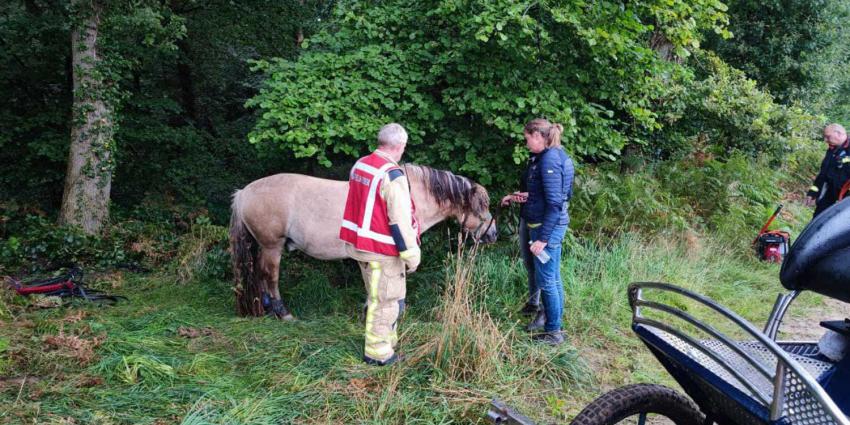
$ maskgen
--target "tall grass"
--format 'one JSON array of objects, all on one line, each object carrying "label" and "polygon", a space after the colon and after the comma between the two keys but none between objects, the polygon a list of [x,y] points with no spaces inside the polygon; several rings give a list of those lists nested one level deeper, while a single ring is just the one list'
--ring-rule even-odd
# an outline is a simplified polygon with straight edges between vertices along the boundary
[{"label": "tall grass", "polygon": [[[761,325],[778,290],[777,267],[734,254],[723,241],[684,232],[648,239],[632,234],[602,241],[568,237],[562,268],[566,292],[564,326],[569,343],[557,348],[535,345],[522,327],[528,319],[516,313],[526,298],[526,276],[513,239],[475,250],[464,246],[440,260],[433,255],[408,281],[408,312],[401,324],[399,351],[409,354],[408,360],[388,369],[362,365],[363,328],[356,315],[363,297],[359,276],[341,279],[349,267],[287,256],[282,290],[301,320],[295,323],[233,317],[229,283],[196,276],[185,285],[174,285],[176,270],[148,276],[128,274],[120,291],[132,300],[107,309],[80,304],[71,308],[85,310],[88,317],[78,321],[63,321],[72,310],[35,310],[15,298],[0,297],[4,323],[0,330],[4,371],[11,377],[37,377],[28,383],[0,386],[0,423],[58,422],[103,423],[265,424],[270,423],[480,423],[490,397],[501,397],[531,417],[544,423],[565,422],[603,389],[635,381],[668,382],[668,377],[629,331],[630,315],[625,290],[631,280],[656,280],[672,282],[708,295]],[[58,348],[45,346],[44,339],[61,331],[87,341],[105,335],[91,364],[80,365]]]},{"label": "tall grass", "polygon": [[511,349],[511,333],[503,333],[479,300],[487,290],[486,283],[481,277],[475,274],[475,264],[478,252],[477,245],[467,252],[463,244],[459,242],[455,257],[449,265],[445,288],[435,315],[440,327],[429,343],[422,345],[419,351],[423,353],[432,353],[434,369],[442,373],[445,379],[476,384],[496,375],[503,369],[505,364],[515,360]]}]

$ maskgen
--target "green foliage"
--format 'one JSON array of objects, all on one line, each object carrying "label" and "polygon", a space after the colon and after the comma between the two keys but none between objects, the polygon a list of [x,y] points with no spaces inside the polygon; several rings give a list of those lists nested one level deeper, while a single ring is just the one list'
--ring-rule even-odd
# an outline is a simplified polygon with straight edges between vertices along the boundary
[{"label": "green foliage", "polygon": [[156,266],[171,260],[177,248],[177,230],[167,223],[143,222],[130,220],[114,223],[100,235],[94,236],[84,234],[79,228],[71,226],[58,226],[51,220],[43,216],[29,215],[16,218],[7,226],[0,242],[0,268],[13,272],[24,270],[33,272],[77,265],[96,267],[137,266],[144,264],[148,266]]},{"label": "green foliage", "polygon": [[0,10],[3,17],[0,26],[0,74],[0,91],[5,99],[0,105],[0,161],[4,164],[0,171],[0,191],[3,199],[18,198],[25,193],[35,200],[54,199],[57,206],[62,194],[62,188],[70,129],[68,117],[71,105],[70,88],[66,69],[70,54],[70,32],[66,21],[67,3],[63,2],[62,7],[49,7],[39,2],[15,2],[2,2]]},{"label": "green foliage", "polygon": [[[703,32],[727,35],[725,6],[717,1],[644,1],[631,3],[571,1],[533,2],[414,2],[403,0],[385,3],[298,1],[270,2],[262,1],[228,2],[216,0],[192,3],[111,2],[102,22],[106,75],[122,108],[116,111],[116,169],[112,186],[112,206],[123,217],[164,222],[163,211],[204,210],[214,223],[226,223],[231,191],[258,177],[280,171],[339,176],[346,172],[313,165],[335,163],[341,170],[373,144],[377,128],[389,121],[399,121],[411,131],[408,159],[448,169],[475,178],[492,189],[515,188],[519,165],[528,155],[521,146],[521,125],[530,118],[544,116],[565,125],[564,143],[580,164],[613,161],[625,151],[624,162],[685,157],[697,149],[723,159],[738,150],[754,157],[765,151],[780,160],[811,136],[812,118],[795,108],[781,108],[753,82],[698,46]],[[10,100],[0,108],[0,158],[7,166],[0,173],[0,195],[20,201],[40,213],[55,211],[61,198],[67,151],[71,91],[68,71],[69,2],[53,9],[40,1],[12,1],[2,6],[0,89]],[[660,34],[684,63],[665,62],[648,44]],[[297,30],[308,37],[301,50],[295,47]],[[251,129],[250,140],[261,146],[259,153],[243,141]],[[249,62],[264,74],[251,74]],[[648,210],[663,208],[662,199]],[[246,100],[254,111],[243,109]]]},{"label": "green foliage", "polygon": [[[747,240],[740,235],[754,235],[783,198],[786,188],[802,193],[801,183],[787,176],[791,166],[778,167],[766,156],[755,161],[738,152],[724,159],[714,158],[711,154],[699,153],[679,161],[669,161],[650,164],[637,171],[624,171],[614,164],[588,169],[578,178],[576,194],[571,204],[571,228],[582,234],[618,235],[627,232],[678,234],[683,231],[700,233],[709,230],[744,252],[749,248]],[[790,222],[776,221],[778,227],[790,225],[797,229],[805,217],[793,217]]]},{"label": "green foliage", "polygon": [[[334,423],[466,423],[480,421],[490,399],[497,396],[541,423],[555,423],[573,416],[603,389],[643,380],[668,384],[669,377],[629,330],[631,315],[625,291],[630,280],[664,280],[707,294],[757,324],[765,318],[780,287],[776,281],[777,266],[735,257],[710,234],[696,247],[670,238],[650,240],[631,235],[604,243],[580,237],[568,242],[562,271],[566,285],[565,327],[569,333],[569,344],[556,349],[534,345],[522,328],[526,318],[516,313],[526,297],[525,276],[513,239],[482,250],[472,273],[479,284],[467,287],[474,312],[484,305],[489,313],[495,344],[513,354],[505,357],[488,350],[481,361],[473,355],[475,344],[463,348],[458,339],[456,368],[481,362],[496,362],[501,365],[468,381],[451,379],[448,356],[442,368],[436,368],[429,346],[453,327],[432,313],[453,307],[433,282],[448,282],[452,275],[450,262],[409,276],[408,300],[431,298],[436,307],[412,301],[401,324],[401,346],[409,360],[389,369],[362,366],[363,327],[356,316],[362,305],[362,284],[356,267],[349,272],[357,283],[321,286],[323,296],[315,296],[319,276],[284,283],[302,320],[285,324],[269,319],[234,318],[229,284],[215,280],[174,286],[174,272],[141,276],[128,273],[121,292],[133,301],[108,308],[80,306],[86,314],[64,310],[27,310],[17,305],[0,305],[13,310],[16,326],[0,326],[0,341],[6,339],[13,376],[39,376],[39,380],[0,388],[0,402],[17,407],[7,414],[13,423],[33,423],[56,417],[81,423],[152,423],[156,421],[191,424],[249,423],[260,424],[312,421]],[[62,349],[44,350],[43,337],[58,334],[60,324],[65,335],[76,335],[81,343],[99,335],[102,339],[89,366],[82,367]],[[463,323],[456,333],[474,331],[478,323]],[[801,296],[799,302],[812,306],[819,300]],[[327,310],[328,299],[340,304],[341,309]],[[194,328],[194,337],[181,334],[180,329]],[[314,263],[317,271],[329,265]],[[440,256],[442,245],[430,257]]]},{"label": "green foliage", "polygon": [[726,158],[735,153],[743,153],[751,157],[766,154],[775,161],[793,160],[793,154],[807,148],[820,130],[821,120],[797,106],[786,106],[775,103],[771,95],[759,89],[756,81],[747,78],[744,73],[729,66],[709,51],[697,50],[690,63],[696,74],[682,83],[675,99],[664,105],[663,113],[672,124],[652,136],[653,141],[644,150],[650,157],[679,158],[695,151],[707,151],[721,158]]},{"label": "green foliage", "polygon": [[8,358],[9,339],[4,337],[0,337],[0,374],[7,375],[9,374],[9,370],[10,362]]},{"label": "green foliage", "polygon": [[93,262],[105,264],[114,264],[126,261],[128,256],[121,243],[113,239],[88,236],[76,227],[58,227],[43,217],[37,216],[30,216],[25,219],[21,233],[12,235],[0,245],[0,263],[12,270],[21,267],[26,267],[31,269],[48,268]]},{"label": "green foliage", "polygon": [[614,235],[640,228],[646,232],[683,230],[692,226],[688,219],[694,216],[692,208],[685,200],[675,196],[662,183],[652,171],[624,174],[613,164],[588,171],[577,179],[577,188],[570,206],[571,228],[578,232],[597,233]]},{"label": "green foliage", "polygon": [[197,278],[216,279],[225,279],[229,276],[230,268],[230,257],[228,253],[228,237],[227,228],[210,224],[208,216],[199,216],[187,234],[181,236],[178,246],[176,259],[177,274],[180,282],[185,283]]},{"label": "green foliage", "polygon": [[[226,223],[230,193],[251,180],[281,169],[302,170],[301,164],[293,164],[288,156],[260,159],[243,138],[253,124],[253,115],[242,106],[258,84],[246,61],[265,56],[292,57],[296,51],[294,38],[299,27],[308,37],[326,11],[325,2],[296,0],[276,2],[262,0],[233,2],[215,0],[196,2],[106,2],[100,27],[102,65],[98,71],[109,85],[107,96],[113,103],[116,128],[114,147],[116,166],[112,187],[112,206],[128,208],[152,198],[185,205],[190,208],[207,208],[216,223]],[[14,0],[0,4],[0,90],[7,100],[0,105],[0,160],[6,165],[0,169],[0,198],[17,200],[48,212],[56,211],[61,200],[71,124],[70,31],[72,17],[69,0],[54,2]]]},{"label": "green foliage", "polygon": [[801,101],[809,105],[831,101],[836,83],[845,85],[848,80],[847,73],[839,70],[845,67],[848,57],[846,46],[850,37],[844,29],[850,10],[846,2],[837,0],[729,0],[729,30],[735,35],[731,40],[709,35],[706,47],[717,52],[731,66],[740,69],[783,102]]},{"label": "green foliage", "polygon": [[662,60],[645,42],[655,22],[680,52],[697,44],[699,30],[712,27],[723,33],[723,5],[718,2],[633,2],[629,3],[568,1],[548,2],[414,2],[402,0],[383,4],[346,3],[337,6],[334,25],[311,37],[306,49],[297,60],[259,60],[255,67],[268,77],[260,93],[246,104],[262,114],[250,136],[250,142],[287,150],[299,158],[313,157],[327,167],[334,158],[359,156],[369,148],[379,127],[392,120],[402,123],[409,129],[412,160],[443,166],[479,179],[483,184],[512,182],[516,177],[506,170],[526,155],[517,145],[525,121],[542,115],[565,126],[564,141],[575,154],[597,158],[614,158],[627,143],[646,143],[642,136],[661,128],[655,102],[672,94],[668,80],[687,73],[680,65]]}]

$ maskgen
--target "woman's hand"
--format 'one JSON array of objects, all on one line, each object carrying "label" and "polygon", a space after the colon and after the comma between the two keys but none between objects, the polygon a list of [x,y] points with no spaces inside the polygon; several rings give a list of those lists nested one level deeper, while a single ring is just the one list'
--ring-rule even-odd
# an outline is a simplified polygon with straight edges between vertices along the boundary
[{"label": "woman's hand", "polygon": [[527,200],[528,196],[528,192],[515,192],[512,194],[513,198],[513,202],[520,203],[525,203]]},{"label": "woman's hand", "polygon": [[531,245],[529,249],[530,250],[532,254],[536,256],[540,254],[547,245],[547,243],[542,241],[534,241]]},{"label": "woman's hand", "polygon": [[507,195],[506,195],[501,199],[500,204],[503,207],[508,205],[512,202],[514,194],[509,194]]},{"label": "woman's hand", "polygon": [[526,203],[528,196],[528,192],[517,192],[519,191],[506,195],[501,199],[500,204],[503,207],[508,205],[513,202],[514,203]]}]

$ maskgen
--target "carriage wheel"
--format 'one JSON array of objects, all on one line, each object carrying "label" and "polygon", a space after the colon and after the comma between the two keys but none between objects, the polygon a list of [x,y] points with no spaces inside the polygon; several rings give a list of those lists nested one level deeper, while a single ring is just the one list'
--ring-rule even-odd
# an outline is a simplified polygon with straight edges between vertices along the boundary
[{"label": "carriage wheel", "polygon": [[604,394],[585,407],[573,421],[571,425],[602,425],[625,424],[647,425],[664,424],[689,425],[701,425],[705,423],[705,417],[691,400],[678,392],[664,386],[651,384],[637,384],[619,388]]}]

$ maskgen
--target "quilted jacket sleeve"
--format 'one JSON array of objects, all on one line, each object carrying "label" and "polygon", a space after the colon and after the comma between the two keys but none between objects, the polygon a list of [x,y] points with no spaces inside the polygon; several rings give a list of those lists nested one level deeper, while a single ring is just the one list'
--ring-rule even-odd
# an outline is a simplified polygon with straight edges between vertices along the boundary
[{"label": "quilted jacket sleeve", "polygon": [[572,161],[559,149],[551,149],[542,156],[540,170],[545,202],[543,220],[539,241],[548,242],[554,227],[565,213],[564,208],[571,190],[574,171]]}]

